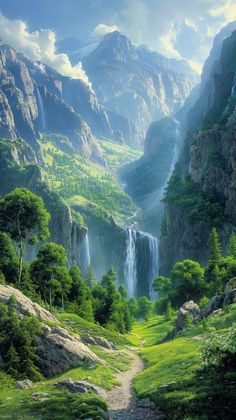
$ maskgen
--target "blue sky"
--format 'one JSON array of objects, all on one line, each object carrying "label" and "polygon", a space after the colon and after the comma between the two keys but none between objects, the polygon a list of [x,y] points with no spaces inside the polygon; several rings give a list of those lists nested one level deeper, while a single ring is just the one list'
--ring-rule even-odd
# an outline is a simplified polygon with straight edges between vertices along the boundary
[{"label": "blue sky", "polygon": [[[59,39],[69,36],[74,36],[84,39],[91,34],[98,36],[117,27],[134,42],[143,43],[167,56],[187,59],[193,67],[200,70],[201,66],[208,55],[214,35],[229,22],[236,19],[236,0],[103,0],[0,0],[0,10],[6,19],[1,21],[1,27],[16,19],[25,22],[26,29],[29,34],[36,31],[41,32],[41,47],[44,39],[52,33]],[[7,33],[7,28],[4,33],[0,27],[0,36],[3,40]],[[17,37],[21,43],[21,34],[17,32]],[[18,31],[12,25],[11,31]],[[26,49],[26,36],[23,42]],[[47,32],[41,31],[45,29],[51,29]],[[100,26],[94,31],[99,24]]]}]

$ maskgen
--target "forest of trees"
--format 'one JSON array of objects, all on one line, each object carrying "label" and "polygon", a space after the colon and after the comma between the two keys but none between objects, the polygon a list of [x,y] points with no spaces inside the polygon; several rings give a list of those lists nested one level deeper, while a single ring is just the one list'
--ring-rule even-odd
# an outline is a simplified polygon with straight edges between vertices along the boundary
[{"label": "forest of trees", "polygon": [[[124,284],[117,289],[116,271],[112,268],[103,276],[102,281],[97,283],[91,265],[84,279],[79,266],[69,267],[66,252],[62,246],[52,242],[45,242],[49,237],[50,233],[48,227],[50,217],[41,198],[24,188],[17,188],[0,200],[0,284],[6,284],[18,288],[29,297],[51,311],[55,309],[76,314],[89,321],[98,323],[102,326],[123,334],[131,330],[133,320],[146,320],[155,313],[165,314],[167,320],[172,318],[173,312],[188,300],[194,300],[202,307],[206,306],[211,297],[222,292],[227,282],[236,276],[236,234],[230,236],[228,256],[222,257],[220,241],[216,229],[213,227],[209,240],[209,255],[207,267],[202,267],[197,261],[187,260],[176,263],[171,272],[169,278],[160,276],[153,280],[153,288],[158,297],[155,303],[144,296],[137,299],[133,297],[129,300]],[[15,377],[29,377],[35,379],[40,375],[37,369],[37,358],[35,344],[35,336],[38,332],[39,327],[35,321],[30,318],[18,319],[14,299],[10,299],[8,305],[0,305],[0,330],[1,334],[0,351],[4,359],[6,371]],[[24,260],[26,247],[43,240],[44,242],[38,252],[36,259],[29,263]],[[20,359],[23,347],[25,356],[24,362]]]}]

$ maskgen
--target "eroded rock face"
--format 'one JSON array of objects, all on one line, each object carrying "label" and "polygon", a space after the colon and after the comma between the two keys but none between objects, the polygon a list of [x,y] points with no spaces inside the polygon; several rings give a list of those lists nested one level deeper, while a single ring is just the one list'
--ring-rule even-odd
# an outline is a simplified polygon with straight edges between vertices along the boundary
[{"label": "eroded rock face", "polygon": [[178,312],[177,321],[176,319],[175,328],[175,333],[176,333],[184,329],[185,325],[186,318],[187,314],[189,314],[193,322],[195,322],[200,319],[201,312],[199,306],[191,300],[185,303],[181,307]]},{"label": "eroded rock face", "polygon": [[50,321],[54,322],[58,322],[55,316],[45,309],[36,303],[33,302],[27,297],[19,290],[9,286],[0,285],[0,303],[6,304],[11,296],[13,296],[16,298],[17,306],[17,310],[20,316],[24,317],[25,316],[30,316],[35,317],[41,321],[41,322]]},{"label": "eroded rock face", "polygon": [[40,132],[51,132],[67,136],[75,150],[85,157],[105,165],[96,136],[112,137],[112,132],[107,115],[104,109],[98,102],[95,94],[90,87],[80,80],[74,80],[62,76],[48,66],[30,61],[10,47],[5,45],[0,45],[0,137],[10,140],[23,139],[41,156],[37,141]]},{"label": "eroded rock face", "polygon": [[[103,362],[84,344],[82,343],[79,335],[71,334],[65,329],[58,326],[50,327],[48,325],[42,324],[41,329],[42,330],[41,334],[36,337],[37,345],[37,351],[40,358],[38,362],[39,367],[44,376],[48,377],[52,377],[71,369],[84,364],[92,363],[94,364]],[[33,302],[18,290],[9,286],[0,285],[0,303],[6,304],[11,296],[15,296],[16,300],[17,310],[20,317],[31,316],[36,318],[43,323],[44,322],[59,322],[55,316],[37,304]]]},{"label": "eroded rock face", "polygon": [[65,388],[72,392],[85,393],[89,392],[93,392],[100,396],[100,397],[105,399],[106,397],[106,392],[100,387],[86,381],[77,381],[73,382],[70,378],[66,378],[62,380],[54,383],[53,385],[58,387],[61,388]]},{"label": "eroded rock face", "polygon": [[188,258],[196,260],[203,264],[207,263],[208,249],[208,240],[213,223],[217,230],[221,240],[223,254],[227,252],[228,241],[231,233],[236,231],[236,214],[235,210],[236,202],[236,109],[235,105],[236,91],[235,75],[236,71],[236,65],[233,59],[236,52],[236,31],[231,36],[225,40],[222,47],[223,32],[217,42],[221,39],[221,44],[216,56],[217,61],[214,62],[215,48],[206,64],[202,78],[201,93],[200,97],[189,113],[187,128],[188,136],[184,144],[183,150],[177,165],[178,175],[183,179],[187,171],[192,181],[198,189],[199,193],[209,197],[213,193],[212,206],[218,206],[217,215],[212,217],[212,212],[203,212],[202,220],[197,221],[189,220],[189,213],[195,207],[190,204],[179,206],[173,202],[168,202],[165,208],[166,232],[160,242],[161,258],[161,274],[168,275],[175,262]]},{"label": "eroded rock face", "polygon": [[[124,138],[126,142],[132,145],[138,146],[143,143],[148,125],[154,120],[161,118],[174,112],[181,106],[184,100],[188,96],[196,81],[196,77],[189,67],[187,72],[183,65],[178,67],[178,63],[174,63],[167,59],[144,48],[136,48],[127,37],[118,32],[114,32],[105,36],[101,42],[83,61],[85,67],[100,102],[110,111],[112,111],[112,126],[117,131],[117,123],[122,118],[126,118],[130,125],[130,136],[127,130],[127,124],[123,121],[124,124],[119,126],[120,138]],[[134,135],[136,131],[139,135]]]},{"label": "eroded rock face", "polygon": [[42,326],[43,334],[37,337],[38,351],[40,358],[39,365],[42,372],[46,377],[53,377],[68,370],[84,364],[93,363],[101,363],[101,360],[86,346],[82,343],[79,335],[70,335],[67,330],[59,327],[51,327],[44,325]]}]

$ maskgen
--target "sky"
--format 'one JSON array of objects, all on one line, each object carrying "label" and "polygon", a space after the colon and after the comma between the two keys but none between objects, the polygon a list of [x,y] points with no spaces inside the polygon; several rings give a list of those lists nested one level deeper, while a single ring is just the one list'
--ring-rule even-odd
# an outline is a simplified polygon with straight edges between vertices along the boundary
[{"label": "sky", "polygon": [[215,34],[230,21],[236,20],[236,0],[231,0],[0,0],[0,38],[26,54],[30,59],[40,59],[55,68],[63,74],[76,78],[83,78],[86,82],[86,76],[80,63],[76,66],[72,66],[66,54],[57,54],[55,44],[56,40],[71,36],[86,39],[90,37],[100,39],[104,34],[117,29],[129,37],[133,42],[144,44],[168,57],[183,58],[187,60],[193,68],[200,72],[203,64],[209,53]]}]

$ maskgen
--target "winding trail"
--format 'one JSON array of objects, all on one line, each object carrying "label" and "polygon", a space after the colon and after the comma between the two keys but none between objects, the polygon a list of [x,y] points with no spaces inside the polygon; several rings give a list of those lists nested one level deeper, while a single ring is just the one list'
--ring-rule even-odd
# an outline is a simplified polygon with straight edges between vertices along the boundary
[{"label": "winding trail", "polygon": [[112,388],[112,390],[107,392],[107,400],[109,408],[109,415],[111,420],[147,420],[156,419],[160,420],[166,417],[160,412],[158,410],[155,405],[151,400],[147,399],[138,400],[134,392],[132,384],[132,380],[137,374],[143,370],[144,366],[139,356],[132,351],[126,351],[132,359],[131,367],[127,371],[118,373],[116,378],[121,384],[121,386],[116,386]]}]

